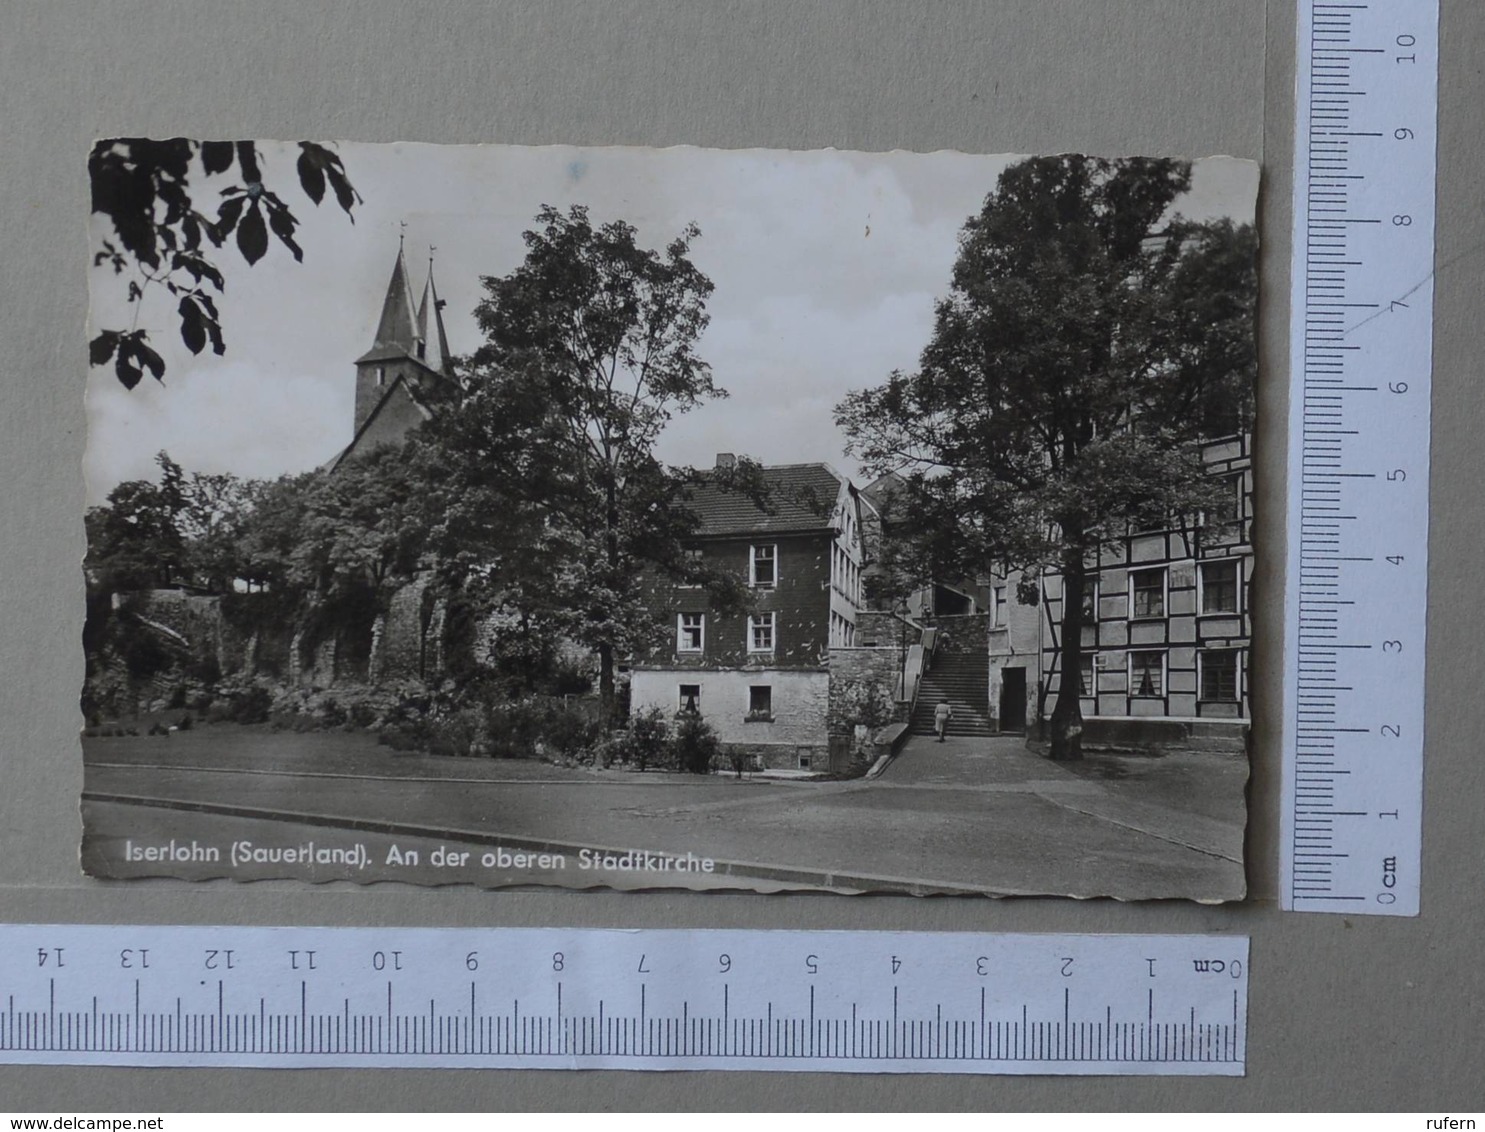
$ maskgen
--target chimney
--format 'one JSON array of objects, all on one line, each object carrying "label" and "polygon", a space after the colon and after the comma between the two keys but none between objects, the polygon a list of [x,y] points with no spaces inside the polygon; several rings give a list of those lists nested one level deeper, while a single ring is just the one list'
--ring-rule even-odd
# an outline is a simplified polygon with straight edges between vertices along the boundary
[{"label": "chimney", "polygon": [[715,466],[718,469],[732,469],[736,467],[737,458],[735,454],[731,453],[718,453],[716,457]]}]

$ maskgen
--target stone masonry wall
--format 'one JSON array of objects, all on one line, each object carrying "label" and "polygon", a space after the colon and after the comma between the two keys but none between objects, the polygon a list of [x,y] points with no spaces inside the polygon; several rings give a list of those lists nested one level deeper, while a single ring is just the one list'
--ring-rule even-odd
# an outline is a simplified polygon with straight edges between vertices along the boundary
[{"label": "stone masonry wall", "polygon": [[[902,654],[898,651],[895,640],[891,647],[832,649],[830,656],[830,702],[829,717],[832,733],[849,735],[852,725],[859,722],[847,706],[846,701],[852,686],[875,683],[895,698],[895,691],[901,679]],[[905,705],[893,714],[902,718],[906,717]]]},{"label": "stone masonry wall", "polygon": [[932,627],[937,629],[936,651],[951,653],[985,652],[988,647],[990,622],[988,613],[938,617],[932,621]]}]

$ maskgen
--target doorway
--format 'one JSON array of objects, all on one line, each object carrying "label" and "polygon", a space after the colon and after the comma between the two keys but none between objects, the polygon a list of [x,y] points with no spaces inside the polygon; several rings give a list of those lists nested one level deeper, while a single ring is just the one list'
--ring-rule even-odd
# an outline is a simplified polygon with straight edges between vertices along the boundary
[{"label": "doorway", "polygon": [[1026,669],[1022,667],[1006,667],[1001,670],[1002,681],[1001,685],[999,730],[1011,732],[1024,732],[1026,728],[1026,710],[1027,696]]}]

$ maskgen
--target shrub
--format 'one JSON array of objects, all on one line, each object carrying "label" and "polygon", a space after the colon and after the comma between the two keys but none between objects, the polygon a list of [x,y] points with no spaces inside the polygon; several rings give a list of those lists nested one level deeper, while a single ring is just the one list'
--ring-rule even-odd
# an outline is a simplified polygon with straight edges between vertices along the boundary
[{"label": "shrub", "polygon": [[683,771],[695,774],[709,774],[713,761],[720,753],[720,744],[715,731],[698,716],[683,720],[679,725],[673,742],[676,766]]},{"label": "shrub", "polygon": [[484,725],[481,712],[476,707],[457,711],[446,717],[431,721],[427,726],[426,750],[432,755],[464,757],[469,755],[476,740],[482,733]]},{"label": "shrub", "polygon": [[597,744],[604,731],[594,713],[586,708],[585,701],[547,700],[541,721],[541,736],[546,744],[569,758],[590,750]]},{"label": "shrub", "polygon": [[343,727],[348,721],[350,715],[334,698],[327,698],[321,706],[318,713],[321,724],[327,729]]},{"label": "shrub", "polygon": [[741,779],[745,770],[749,768],[751,757],[744,747],[737,745],[732,745],[727,752],[728,761],[737,778]]},{"label": "shrub", "polygon": [[227,721],[243,724],[254,724],[268,722],[272,706],[272,696],[268,689],[260,686],[251,686],[230,697],[225,714]]},{"label": "shrub", "polygon": [[627,744],[628,761],[633,761],[642,772],[649,766],[661,764],[669,752],[668,726],[663,709],[652,707],[636,714],[631,718]]}]

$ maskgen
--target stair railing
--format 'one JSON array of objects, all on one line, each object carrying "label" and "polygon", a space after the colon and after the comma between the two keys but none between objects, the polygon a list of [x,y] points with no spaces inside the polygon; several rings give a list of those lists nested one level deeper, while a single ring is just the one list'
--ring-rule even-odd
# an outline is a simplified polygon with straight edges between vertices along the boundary
[{"label": "stair railing", "polygon": [[937,630],[931,627],[913,626],[919,629],[919,642],[909,647],[904,658],[903,667],[902,686],[899,690],[899,709],[905,711],[905,717],[910,720],[916,708],[922,677],[929,669],[937,638]]}]

